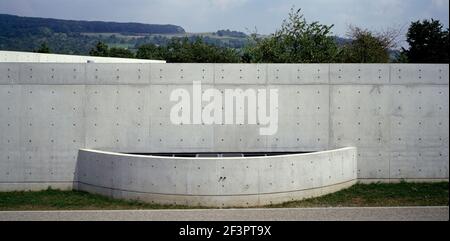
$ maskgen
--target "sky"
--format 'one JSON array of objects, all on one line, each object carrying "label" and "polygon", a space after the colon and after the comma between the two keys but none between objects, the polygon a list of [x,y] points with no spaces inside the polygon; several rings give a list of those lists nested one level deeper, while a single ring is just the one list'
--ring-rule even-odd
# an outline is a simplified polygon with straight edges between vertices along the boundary
[{"label": "sky", "polygon": [[226,29],[241,31],[248,33],[256,31],[261,34],[267,34],[272,33],[281,26],[282,20],[287,17],[290,7],[301,8],[308,21],[318,21],[323,24],[334,24],[333,35],[345,36],[349,25],[353,25],[375,31],[382,31],[390,28],[401,29],[405,33],[411,21],[433,18],[441,21],[447,28],[449,21],[449,0],[0,0],[0,13],[12,14],[21,16],[44,17],[79,20],[94,20],[128,22],[136,22],[162,24],[173,24],[181,26],[188,32],[208,32]]}]

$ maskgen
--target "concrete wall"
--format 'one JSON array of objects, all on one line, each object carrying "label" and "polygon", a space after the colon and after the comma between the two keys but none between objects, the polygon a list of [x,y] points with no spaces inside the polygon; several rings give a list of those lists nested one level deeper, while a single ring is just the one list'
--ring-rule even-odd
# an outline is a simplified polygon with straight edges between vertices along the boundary
[{"label": "concrete wall", "polygon": [[[358,179],[363,180],[448,180],[449,148],[448,136],[449,118],[449,69],[448,65],[402,64],[179,64],[19,63],[0,63],[0,190],[36,188],[45,188],[49,185],[70,188],[73,182],[78,150],[84,148],[133,153],[150,152],[236,152],[321,151],[350,146],[358,147]],[[182,87],[191,89],[193,80],[201,80],[204,88],[279,88],[279,125],[277,134],[273,136],[260,136],[258,125],[172,125],[169,120],[170,109],[175,103],[168,101],[171,90]]]},{"label": "concrete wall", "polygon": [[84,56],[74,55],[51,54],[37,53],[28,52],[6,51],[0,51],[0,62],[23,62],[46,63],[85,63],[89,62],[102,63],[165,63],[165,60],[153,60],[135,59],[125,58],[103,57]]},{"label": "concrete wall", "polygon": [[89,150],[80,150],[78,157],[77,172],[77,189],[123,199],[135,199],[153,203],[172,204],[197,206],[231,207],[236,206],[255,206],[279,203],[327,194],[353,185],[356,181],[356,148],[346,148],[337,150],[305,154],[263,157],[209,158],[186,158],[131,155]]}]

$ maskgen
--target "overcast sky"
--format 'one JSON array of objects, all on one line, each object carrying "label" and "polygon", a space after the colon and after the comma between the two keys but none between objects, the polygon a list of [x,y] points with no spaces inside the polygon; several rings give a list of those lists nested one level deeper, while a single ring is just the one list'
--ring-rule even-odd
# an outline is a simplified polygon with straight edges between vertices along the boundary
[{"label": "overcast sky", "polygon": [[80,20],[96,20],[169,24],[181,25],[187,32],[198,32],[215,31],[221,29],[229,29],[247,32],[256,28],[260,34],[272,33],[278,28],[292,6],[302,8],[308,21],[318,21],[324,24],[334,24],[333,33],[340,36],[344,36],[348,25],[351,24],[378,31],[391,27],[398,28],[407,27],[411,21],[427,18],[439,19],[447,28],[449,20],[449,0],[444,0],[0,0],[0,13],[6,13],[24,16],[45,17]]}]

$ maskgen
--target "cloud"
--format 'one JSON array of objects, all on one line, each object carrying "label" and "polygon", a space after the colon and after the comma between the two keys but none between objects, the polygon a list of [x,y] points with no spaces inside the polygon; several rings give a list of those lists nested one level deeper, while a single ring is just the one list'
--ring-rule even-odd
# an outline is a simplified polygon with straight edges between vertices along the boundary
[{"label": "cloud", "polygon": [[305,0],[0,0],[0,12],[28,16],[73,19],[116,21],[170,24],[177,24],[192,32],[214,31],[225,28],[242,31],[256,27],[259,33],[267,34],[273,32],[280,27],[282,20],[286,18],[292,5],[302,9],[307,21],[318,21],[323,24],[329,25],[334,24],[333,33],[340,35],[344,35],[349,24],[371,29],[380,30],[391,27],[408,25],[412,21],[427,18],[433,18],[441,20],[448,27],[448,0]]},{"label": "cloud", "polygon": [[439,9],[444,8],[448,9],[449,5],[449,1],[447,0],[431,0],[432,4],[433,7]]},{"label": "cloud", "polygon": [[217,7],[222,10],[226,10],[237,7],[241,6],[249,1],[247,0],[210,0],[213,6]]}]

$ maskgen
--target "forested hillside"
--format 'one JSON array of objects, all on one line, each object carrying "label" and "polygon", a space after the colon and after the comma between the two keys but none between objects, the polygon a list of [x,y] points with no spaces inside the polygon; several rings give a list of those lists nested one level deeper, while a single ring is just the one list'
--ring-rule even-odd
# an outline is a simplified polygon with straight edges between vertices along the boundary
[{"label": "forested hillside", "polygon": [[[86,54],[98,41],[102,41],[111,36],[136,36],[135,39],[144,36],[159,34],[163,35],[184,34],[185,30],[182,27],[174,25],[167,25],[132,23],[102,22],[98,21],[86,21],[64,20],[43,18],[25,17],[4,14],[0,14],[0,49],[5,50],[13,50],[32,51],[38,48],[42,43],[46,43],[53,51],[59,53]],[[109,35],[96,36],[91,35],[99,33],[106,33]],[[128,42],[121,38],[117,43]]]}]

